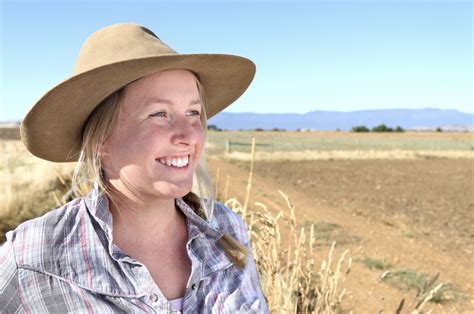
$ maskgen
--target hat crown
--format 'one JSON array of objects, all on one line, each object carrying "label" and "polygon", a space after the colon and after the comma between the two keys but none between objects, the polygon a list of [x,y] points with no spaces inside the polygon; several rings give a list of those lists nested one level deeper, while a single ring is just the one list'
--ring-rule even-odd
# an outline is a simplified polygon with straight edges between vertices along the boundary
[{"label": "hat crown", "polygon": [[79,53],[73,73],[76,75],[90,70],[99,67],[123,61],[129,61],[135,59],[145,58],[151,56],[173,54],[178,53],[163,42],[151,31],[143,26],[131,23],[121,23],[106,27],[95,32],[87,38]]}]

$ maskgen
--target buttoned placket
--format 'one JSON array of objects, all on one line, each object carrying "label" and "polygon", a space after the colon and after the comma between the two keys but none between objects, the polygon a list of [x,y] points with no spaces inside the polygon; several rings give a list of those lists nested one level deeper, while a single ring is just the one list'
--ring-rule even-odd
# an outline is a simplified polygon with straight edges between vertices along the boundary
[{"label": "buttoned placket", "polygon": [[186,289],[183,301],[183,309],[189,308],[191,304],[195,304],[197,301],[197,293],[202,272],[202,265],[199,260],[194,254],[192,250],[192,246],[193,240],[197,239],[200,236],[195,236],[189,240],[186,246],[188,255],[192,262],[191,274],[188,280]]},{"label": "buttoned placket", "polygon": [[[199,219],[184,201],[179,198],[178,204],[185,214],[186,216],[186,223],[188,234],[188,241],[186,247],[188,255],[192,262],[192,270],[188,281],[183,303],[183,310],[192,309],[193,305],[194,304],[198,303],[198,296],[199,286],[203,279],[203,269],[205,261],[203,261],[194,254],[193,247],[199,245],[197,241],[209,241],[197,225],[200,224]],[[208,229],[204,227],[207,231],[211,231],[211,237],[219,238],[223,235],[220,231],[213,229]]]},{"label": "buttoned placket", "polygon": [[[179,313],[179,311],[175,310],[167,300],[164,296],[159,288],[154,281],[146,266],[139,262],[134,260],[130,257],[126,257],[121,260],[129,263],[130,271],[132,272],[134,280],[137,286],[137,290],[142,292],[144,294],[144,298],[143,302],[157,313],[162,313],[165,309],[167,313]],[[135,264],[133,268],[131,262]]]},{"label": "buttoned placket", "polygon": [[[122,255],[118,260],[127,269],[137,286],[137,290],[142,292],[144,296],[144,303],[155,311],[159,313],[166,311],[166,313],[181,313],[181,311],[175,309],[165,297],[152,277],[145,265],[127,255]],[[191,274],[188,281],[183,301],[183,309],[189,307],[197,302],[197,294],[202,272],[202,265],[198,258],[194,254],[191,249],[193,240],[203,236],[199,234],[200,235],[194,235],[192,239],[188,241],[186,246],[188,254],[192,262]],[[116,255],[120,249],[114,245],[114,255]]]},{"label": "buttoned placket", "polygon": [[[116,261],[122,264],[127,269],[126,272],[130,274],[131,281],[136,283],[136,288],[144,298],[143,303],[155,311],[162,313],[164,309],[168,313],[181,313],[175,309],[168,301],[154,281],[146,266],[122,252],[112,241],[112,231],[110,227],[112,224],[112,218],[109,212],[106,212],[104,216],[100,218],[100,223],[107,235],[109,242],[109,250]],[[185,214],[188,233],[188,240],[186,247],[188,255],[191,260],[192,267],[191,274],[187,283],[186,289],[183,301],[183,309],[191,308],[197,303],[198,299],[197,295],[200,283],[203,278],[203,263],[206,261],[201,261],[193,252],[192,245],[196,245],[195,240],[199,238],[207,238],[195,224],[202,224],[196,214],[188,206],[183,200],[179,199],[178,205]],[[209,227],[205,226],[206,230],[211,232],[211,238],[220,238],[223,234],[214,228],[206,229]],[[105,207],[101,210],[107,210],[108,202],[104,197],[104,202],[99,205]],[[99,198],[94,198],[90,208],[97,206]],[[215,220],[213,227],[217,227]]]}]

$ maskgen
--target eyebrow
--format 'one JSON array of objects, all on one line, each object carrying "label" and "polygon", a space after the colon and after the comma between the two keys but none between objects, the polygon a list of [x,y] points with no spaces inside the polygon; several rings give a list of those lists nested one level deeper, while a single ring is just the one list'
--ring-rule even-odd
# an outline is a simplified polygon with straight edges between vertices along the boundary
[{"label": "eyebrow", "polygon": [[[154,103],[162,103],[166,104],[173,105],[173,103],[171,100],[164,98],[151,98],[146,101],[147,104]],[[189,105],[202,105],[202,101],[200,99],[196,99],[196,100],[191,101]]]}]

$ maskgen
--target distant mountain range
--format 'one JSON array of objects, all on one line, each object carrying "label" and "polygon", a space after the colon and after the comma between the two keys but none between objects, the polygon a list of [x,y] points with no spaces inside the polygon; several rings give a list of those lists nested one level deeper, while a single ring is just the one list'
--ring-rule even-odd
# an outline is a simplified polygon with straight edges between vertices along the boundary
[{"label": "distant mountain range", "polygon": [[[266,130],[271,130],[275,128],[290,130],[350,130],[355,126],[365,126],[369,129],[380,124],[384,124],[388,127],[394,128],[399,126],[406,130],[416,130],[423,131],[434,130],[439,127],[444,131],[465,131],[474,132],[474,114],[461,112],[456,110],[447,110],[429,108],[425,109],[400,109],[378,110],[367,110],[347,112],[329,111],[312,111],[304,114],[290,113],[270,113],[266,114],[258,113],[234,113],[222,112],[210,119],[207,124],[226,130],[250,130],[258,128]],[[0,127],[12,127],[20,124],[19,120],[18,121],[0,122]]]},{"label": "distant mountain range", "polygon": [[439,127],[445,131],[474,131],[474,114],[461,112],[456,110],[447,110],[429,108],[425,109],[400,109],[378,110],[367,110],[347,112],[329,111],[312,111],[304,114],[288,113],[271,113],[267,114],[255,113],[234,113],[222,112],[210,119],[208,123],[222,129],[228,130],[251,129],[260,128],[266,130],[270,130],[276,128],[290,130],[304,129],[315,130],[349,130],[353,127],[363,125],[369,128],[382,124],[393,128],[399,126],[407,130],[433,130]]}]

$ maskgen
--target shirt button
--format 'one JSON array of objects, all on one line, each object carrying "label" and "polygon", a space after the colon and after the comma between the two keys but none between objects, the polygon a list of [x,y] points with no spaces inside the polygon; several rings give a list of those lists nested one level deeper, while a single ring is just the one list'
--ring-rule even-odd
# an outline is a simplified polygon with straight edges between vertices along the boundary
[{"label": "shirt button", "polygon": [[158,301],[158,296],[155,294],[151,294],[149,298],[152,303],[153,301],[153,303]]},{"label": "shirt button", "polygon": [[197,288],[197,284],[193,283],[192,285],[191,283],[191,290],[196,290]]}]

